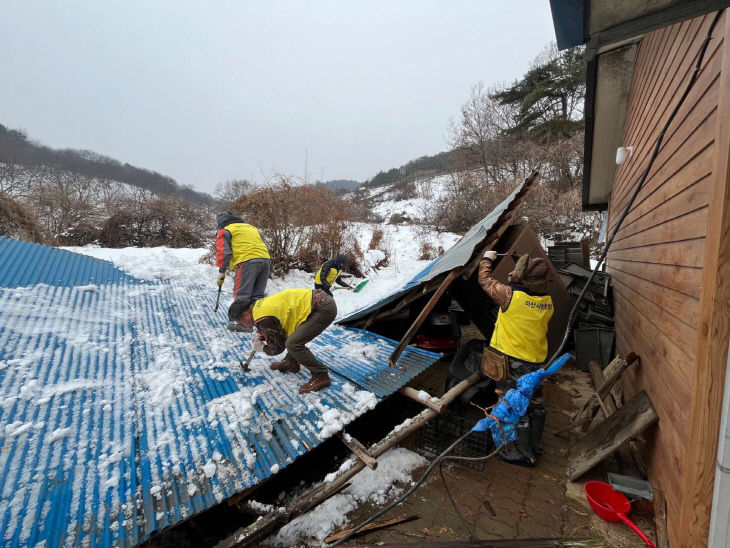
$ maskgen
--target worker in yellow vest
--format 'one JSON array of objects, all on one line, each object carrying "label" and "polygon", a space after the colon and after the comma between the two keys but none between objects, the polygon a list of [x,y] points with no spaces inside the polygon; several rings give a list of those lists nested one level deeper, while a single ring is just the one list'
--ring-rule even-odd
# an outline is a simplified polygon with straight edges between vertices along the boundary
[{"label": "worker in yellow vest", "polygon": [[336,317],[337,309],[334,299],[321,290],[303,289],[288,289],[258,300],[237,319],[242,324],[247,327],[256,326],[260,337],[254,341],[253,349],[258,352],[262,351],[268,355],[278,355],[286,349],[287,353],[284,359],[270,364],[271,370],[298,373],[302,364],[311,372],[311,379],[298,389],[301,394],[321,390],[331,385],[327,366],[318,360],[305,345],[324,331]]},{"label": "worker in yellow vest", "polygon": [[[497,382],[497,388],[503,392],[516,387],[516,379],[541,367],[547,356],[548,347],[547,338],[548,324],[553,314],[553,302],[547,290],[548,263],[542,258],[523,255],[517,260],[514,270],[508,275],[508,284],[501,283],[492,276],[492,264],[498,255],[495,251],[487,251],[479,267],[478,281],[481,287],[499,307],[498,316],[490,343],[491,348],[508,357],[509,379]],[[518,439],[513,446],[506,447],[497,455],[500,460],[528,467],[534,466],[535,460],[542,452],[541,438],[546,415],[542,400],[542,392],[540,388],[534,393],[527,410],[517,427]]]},{"label": "worker in yellow vest", "polygon": [[323,264],[315,275],[315,289],[321,289],[331,296],[331,286],[335,283],[347,289],[353,288],[343,280],[341,276],[343,271],[347,265],[347,257],[343,254],[339,254],[336,258],[328,261]]},{"label": "worker in yellow vest", "polygon": [[217,285],[222,286],[227,270],[234,271],[233,302],[228,310],[229,322],[229,329],[238,329],[234,318],[239,317],[241,312],[249,307],[251,302],[264,296],[270,268],[270,255],[267,247],[258,229],[250,224],[245,223],[243,219],[229,211],[217,215],[218,230],[216,240],[216,260],[219,270]]}]

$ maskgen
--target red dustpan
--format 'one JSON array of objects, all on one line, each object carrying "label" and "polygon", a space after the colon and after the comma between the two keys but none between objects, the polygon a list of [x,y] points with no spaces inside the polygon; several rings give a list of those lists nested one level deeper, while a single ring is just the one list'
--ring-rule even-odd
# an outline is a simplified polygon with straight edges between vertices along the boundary
[{"label": "red dustpan", "polygon": [[626,496],[619,492],[614,490],[609,484],[597,481],[590,481],[585,484],[584,489],[587,499],[592,508],[597,515],[606,521],[613,522],[623,521],[628,526],[644,541],[646,545],[653,548],[655,544],[649,540],[646,536],[626,515],[630,510],[631,506],[629,501]]}]

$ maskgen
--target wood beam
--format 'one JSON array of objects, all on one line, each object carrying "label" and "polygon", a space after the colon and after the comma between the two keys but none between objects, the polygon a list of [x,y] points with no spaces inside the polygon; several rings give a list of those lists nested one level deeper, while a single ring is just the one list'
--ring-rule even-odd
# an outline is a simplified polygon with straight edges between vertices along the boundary
[{"label": "wood beam", "polygon": [[388,360],[389,366],[394,366],[404,350],[430,313],[436,305],[438,301],[452,282],[462,273],[462,267],[458,267],[451,270],[427,303],[404,335],[396,348],[390,356]]},{"label": "wood beam", "polygon": [[419,391],[413,388],[408,386],[404,386],[398,391],[403,395],[439,413],[443,411],[444,407],[440,400],[438,402],[434,402],[429,399],[424,400],[419,397]]},{"label": "wood beam", "polygon": [[[328,498],[366,466],[359,459],[353,466],[339,473],[333,481],[321,484],[298,499],[285,509],[276,509],[247,527],[237,531],[227,539],[219,543],[216,547],[221,548],[258,546],[262,540],[296,517],[310,510]],[[376,444],[369,450],[370,454],[377,458],[438,415],[435,411],[426,408],[412,420],[410,424],[396,431],[392,431],[382,440]],[[448,406],[466,390],[484,378],[480,371],[472,375],[449,390],[441,399],[444,406]]]},{"label": "wood beam", "polygon": [[343,431],[340,435],[340,439],[361,462],[373,470],[377,469],[378,464],[377,459],[373,457],[359,441]]},{"label": "wood beam", "polygon": [[687,449],[683,469],[682,495],[679,530],[682,535],[679,545],[705,547],[708,541],[719,433],[730,328],[730,19],[725,12],[715,29],[713,40],[723,40],[722,65],[715,146],[716,154],[713,170],[714,181],[709,209],[702,276],[697,348],[697,359],[691,392],[692,396],[689,414]]}]

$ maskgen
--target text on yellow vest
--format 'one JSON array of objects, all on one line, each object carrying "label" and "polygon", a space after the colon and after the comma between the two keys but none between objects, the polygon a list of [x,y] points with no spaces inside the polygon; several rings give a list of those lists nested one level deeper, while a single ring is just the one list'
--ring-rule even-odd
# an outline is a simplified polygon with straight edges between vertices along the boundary
[{"label": "text on yellow vest", "polygon": [[534,296],[522,291],[513,289],[512,298],[506,312],[500,308],[494,331],[490,342],[490,346],[509,356],[532,363],[540,363],[546,360],[547,354],[547,337],[548,323],[553,314],[553,302],[549,295]]},{"label": "text on yellow vest", "polygon": [[251,225],[244,223],[232,223],[225,227],[231,234],[232,257],[230,262],[229,269],[234,270],[237,264],[255,258],[270,258],[269,252],[257,228]]},{"label": "text on yellow vest", "polygon": [[265,298],[257,300],[252,310],[254,321],[258,320],[265,317],[275,317],[279,320],[288,338],[300,324],[304,322],[311,313],[312,289],[288,289]]}]

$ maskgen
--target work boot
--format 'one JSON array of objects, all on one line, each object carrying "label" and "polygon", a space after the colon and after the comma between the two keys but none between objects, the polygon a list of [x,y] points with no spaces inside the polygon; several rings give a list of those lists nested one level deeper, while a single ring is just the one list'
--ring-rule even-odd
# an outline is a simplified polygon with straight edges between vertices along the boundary
[{"label": "work boot", "polygon": [[331,386],[330,377],[328,373],[324,373],[323,375],[312,375],[311,379],[306,383],[299,387],[299,393],[302,394],[318,391],[325,388]]},{"label": "work boot", "polygon": [[512,444],[505,445],[497,455],[498,460],[508,463],[524,467],[530,468],[534,467],[534,460],[525,455]]},{"label": "work boot", "polygon": [[270,369],[277,371],[290,372],[295,373],[299,372],[301,368],[299,363],[294,360],[285,358],[285,359],[281,361],[273,362],[270,365]]},{"label": "work boot", "polygon": [[546,412],[544,408],[539,407],[527,411],[530,422],[529,436],[530,440],[530,446],[535,456],[539,456],[542,455],[542,440],[541,442],[546,416]]}]

